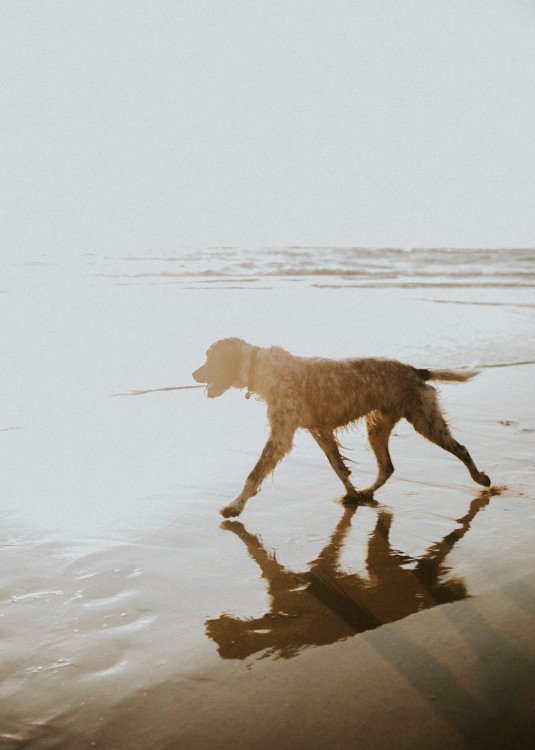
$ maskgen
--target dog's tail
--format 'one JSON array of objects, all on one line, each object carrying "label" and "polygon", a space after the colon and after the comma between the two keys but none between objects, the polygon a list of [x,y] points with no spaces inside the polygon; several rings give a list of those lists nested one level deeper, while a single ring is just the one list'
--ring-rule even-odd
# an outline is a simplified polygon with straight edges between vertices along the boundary
[{"label": "dog's tail", "polygon": [[431,380],[442,381],[464,382],[471,379],[480,373],[480,370],[472,370],[468,369],[458,370],[441,370],[417,369],[416,372],[421,379],[425,381]]}]

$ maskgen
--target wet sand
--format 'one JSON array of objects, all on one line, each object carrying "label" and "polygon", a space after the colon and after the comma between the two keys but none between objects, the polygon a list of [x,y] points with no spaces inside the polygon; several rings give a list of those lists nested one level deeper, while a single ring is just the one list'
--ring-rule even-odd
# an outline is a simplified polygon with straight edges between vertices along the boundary
[{"label": "wet sand", "polygon": [[[535,740],[535,608],[534,503],[535,369],[531,364],[489,368],[470,383],[441,386],[442,399],[457,434],[495,484],[490,492],[480,492],[461,464],[400,423],[390,445],[396,473],[371,504],[352,509],[340,505],[341,485],[308,435],[298,435],[295,449],[237,521],[222,522],[216,510],[235,495],[267,436],[263,406],[234,392],[212,403],[198,390],[179,392],[211,340],[224,333],[242,335],[260,344],[276,341],[303,353],[395,355],[422,367],[530,360],[518,342],[527,341],[533,320],[529,291],[493,293],[492,300],[473,290],[421,296],[423,290],[295,290],[229,290],[207,293],[164,286],[117,287],[67,276],[64,283],[44,281],[38,270],[5,286],[4,313],[18,318],[18,328],[6,351],[14,376],[3,401],[2,436],[3,464],[0,605],[1,652],[0,745],[7,748],[321,748],[529,748]],[[349,446],[356,484],[368,484],[375,466],[360,426],[342,440]],[[335,324],[345,314],[353,323],[340,332]],[[394,296],[396,315],[388,317]]]}]

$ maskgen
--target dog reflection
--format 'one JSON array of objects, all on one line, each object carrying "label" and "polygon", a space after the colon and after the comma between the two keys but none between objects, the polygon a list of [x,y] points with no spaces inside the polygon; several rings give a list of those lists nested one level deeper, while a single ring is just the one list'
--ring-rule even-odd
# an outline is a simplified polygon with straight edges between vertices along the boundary
[{"label": "dog reflection", "polygon": [[247,532],[241,522],[229,521],[222,523],[222,528],[233,532],[243,541],[268,583],[268,592],[271,598],[271,611],[256,619],[242,619],[226,614],[206,622],[207,635],[217,644],[220,657],[227,659],[242,659],[259,652],[264,652],[262,656],[293,657],[304,647],[325,645],[384,624],[396,621],[421,610],[465,598],[468,592],[463,581],[452,576],[444,561],[455,545],[465,535],[478,512],[488,504],[491,493],[483,492],[473,500],[467,514],[457,522],[461,525],[438,542],[431,545],[420,558],[413,559],[392,548],[388,539],[393,516],[385,510],[379,511],[376,525],[369,537],[366,563],[367,577],[339,571],[339,560],[344,541],[349,531],[355,508],[347,508],[324,549],[306,572],[292,572],[278,563],[275,556],[266,551],[258,537]]}]

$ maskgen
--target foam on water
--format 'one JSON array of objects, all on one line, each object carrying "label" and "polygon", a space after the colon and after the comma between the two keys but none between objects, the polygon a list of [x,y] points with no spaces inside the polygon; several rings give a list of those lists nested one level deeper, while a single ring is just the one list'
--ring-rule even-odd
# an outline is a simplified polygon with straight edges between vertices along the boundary
[{"label": "foam on water", "polygon": [[111,277],[137,279],[164,279],[197,278],[207,284],[216,277],[250,280],[257,278],[325,279],[331,277],[339,283],[349,283],[361,286],[436,286],[535,285],[535,251],[528,249],[474,249],[470,250],[425,248],[371,248],[345,247],[271,248],[256,249],[240,248],[215,248],[165,255],[153,254],[117,257],[84,256],[87,260],[100,268],[99,273]]},{"label": "foam on water", "polygon": [[17,260],[19,268],[46,271],[47,267],[62,265],[84,268],[91,274],[119,280],[197,280],[201,284],[224,283],[232,279],[242,283],[252,283],[277,278],[308,280],[312,283],[328,283],[330,279],[339,283],[363,286],[520,286],[531,287],[535,285],[535,249],[364,248],[360,247],[217,247],[197,249],[182,248],[166,252],[151,252],[133,255],[119,250],[113,255],[89,253],[67,257],[46,253]]}]

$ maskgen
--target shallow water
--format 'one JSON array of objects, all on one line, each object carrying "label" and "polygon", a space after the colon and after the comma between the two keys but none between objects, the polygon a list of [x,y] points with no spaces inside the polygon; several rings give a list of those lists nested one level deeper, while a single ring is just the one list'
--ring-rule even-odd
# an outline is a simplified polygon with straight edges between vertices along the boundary
[{"label": "shallow water", "polygon": [[[1,396],[0,441],[3,469],[0,497],[1,734],[7,747],[86,747],[111,720],[111,707],[167,681],[184,685],[224,680],[257,662],[293,657],[442,605],[486,592],[495,582],[515,580],[515,561],[524,559],[529,545],[520,532],[534,518],[527,494],[533,490],[532,415],[521,408],[526,367],[492,368],[535,361],[534,253],[526,251],[367,251],[320,249],[248,252],[218,249],[163,258],[43,257],[3,264],[0,299],[5,380]],[[400,456],[399,471],[378,498],[381,505],[347,512],[336,503],[342,488],[311,440],[300,434],[295,449],[239,521],[221,526],[217,509],[236,494],[266,439],[264,406],[234,391],[212,402],[199,390],[172,390],[192,383],[191,376],[212,340],[235,334],[259,345],[279,344],[298,354],[390,356],[426,367],[490,366],[471,384],[443,387],[443,399],[458,429],[482,442],[470,449],[508,489],[494,496],[480,494],[461,468],[400,426],[395,441]],[[346,437],[363,477],[372,476],[373,463],[360,430]],[[163,726],[142,747],[163,747],[168,740]],[[494,394],[492,403],[484,403],[483,388]]]},{"label": "shallow water", "polygon": [[241,283],[262,280],[269,283],[273,278],[303,279],[321,286],[324,276],[326,284],[342,283],[361,286],[508,286],[535,286],[535,251],[527,249],[473,250],[422,248],[353,248],[343,247],[273,248],[266,247],[254,251],[247,248],[215,248],[180,252],[163,256],[149,254],[145,256],[101,257],[89,254],[83,259],[105,277],[129,279],[197,279],[199,284],[221,283],[222,279],[232,279]]}]

